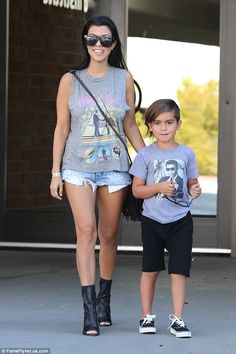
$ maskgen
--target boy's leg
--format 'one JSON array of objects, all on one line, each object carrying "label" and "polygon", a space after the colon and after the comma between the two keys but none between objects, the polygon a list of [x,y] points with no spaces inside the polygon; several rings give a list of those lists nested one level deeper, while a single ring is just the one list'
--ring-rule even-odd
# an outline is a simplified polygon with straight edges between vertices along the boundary
[{"label": "boy's leg", "polygon": [[140,292],[141,300],[142,316],[140,321],[139,322],[139,333],[142,334],[154,334],[156,333],[156,329],[155,325],[154,320],[157,317],[154,315],[152,315],[152,307],[155,289],[156,280],[158,275],[159,275],[159,272],[142,272],[140,282]]},{"label": "boy's leg", "polygon": [[142,313],[143,318],[148,314],[152,314],[152,307],[155,288],[157,278],[161,270],[165,270],[164,255],[164,242],[160,236],[160,229],[161,227],[159,223],[147,217],[143,216],[141,220],[142,239],[143,247],[143,254],[142,271],[140,283],[140,290]]},{"label": "boy's leg", "polygon": [[171,321],[171,323],[169,327],[170,331],[170,333],[174,335],[179,338],[190,338],[191,336],[191,332],[186,325],[182,318],[183,316],[184,303],[186,288],[187,277],[183,275],[179,274],[171,274],[171,280],[172,302],[172,314],[168,317]]},{"label": "boy's leg", "polygon": [[192,258],[192,240],[193,224],[191,214],[187,214],[184,218],[179,220],[173,224],[172,234],[173,236],[168,239],[167,248],[169,252],[169,273],[171,277],[172,300],[173,314],[180,318],[182,317],[183,313],[187,279],[190,275],[191,262]]},{"label": "boy's leg", "polygon": [[148,314],[152,314],[152,307],[155,289],[155,286],[157,278],[159,274],[159,272],[142,272],[140,282],[140,294],[141,300],[142,318],[143,318]]},{"label": "boy's leg", "polygon": [[172,237],[168,240],[168,244],[167,248],[169,252],[169,273],[171,277],[172,305],[172,314],[168,317],[171,321],[171,325],[169,327],[171,333],[180,338],[187,338],[191,337],[191,331],[187,327],[184,322],[182,318],[183,314],[187,279],[190,275],[191,261],[192,239],[193,224],[191,214],[189,213],[182,219],[174,223],[172,233]]},{"label": "boy's leg", "polygon": [[181,318],[182,318],[183,314],[184,302],[185,299],[186,285],[187,278],[183,275],[179,274],[171,274],[171,284],[172,302],[172,306],[173,312],[172,312],[176,317]]},{"label": "boy's leg", "polygon": [[165,269],[164,258],[164,245],[159,235],[159,227],[157,222],[153,220],[143,216],[141,220],[142,237],[143,247],[143,253],[142,272],[140,282],[140,293],[141,299],[142,317],[139,323],[139,333],[143,334],[148,333],[156,333],[156,329],[155,327],[154,320],[156,316],[152,314],[152,307],[155,289],[156,281],[160,271]]}]

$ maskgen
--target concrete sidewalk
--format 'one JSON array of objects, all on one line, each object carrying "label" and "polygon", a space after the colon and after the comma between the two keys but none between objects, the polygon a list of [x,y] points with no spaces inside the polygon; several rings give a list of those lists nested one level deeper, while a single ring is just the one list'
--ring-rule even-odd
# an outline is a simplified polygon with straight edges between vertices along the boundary
[{"label": "concrete sidewalk", "polygon": [[228,257],[196,256],[192,266],[192,275],[189,281],[184,318],[188,326],[192,331],[192,339],[177,339],[166,330],[169,324],[168,316],[171,311],[171,303],[169,277],[165,272],[161,276],[153,312],[157,315],[156,324],[158,328],[158,335],[138,335],[138,322],[140,315],[139,290],[139,283],[141,255],[125,254],[118,255],[112,291],[112,312],[113,326],[102,329],[100,336],[92,338],[81,335],[83,318],[80,286],[75,266],[75,252],[24,251],[0,249],[0,348],[50,348],[52,354],[76,353],[87,354],[133,354],[150,354],[154,353],[167,354],[230,354],[236,353],[236,337],[235,333],[236,323],[236,260]]}]

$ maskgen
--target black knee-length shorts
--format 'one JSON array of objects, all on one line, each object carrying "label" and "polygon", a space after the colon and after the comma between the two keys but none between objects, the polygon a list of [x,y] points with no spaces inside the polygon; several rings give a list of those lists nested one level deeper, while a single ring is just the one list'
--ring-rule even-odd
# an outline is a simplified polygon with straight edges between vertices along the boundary
[{"label": "black knee-length shorts", "polygon": [[170,274],[174,273],[183,275],[189,277],[190,275],[191,262],[192,258],[193,222],[190,211],[184,218],[167,224],[162,224],[154,220],[144,216],[142,216],[141,222],[143,249],[143,257],[142,272],[153,272],[165,270],[165,248],[168,252],[169,257],[168,260],[168,273]]}]

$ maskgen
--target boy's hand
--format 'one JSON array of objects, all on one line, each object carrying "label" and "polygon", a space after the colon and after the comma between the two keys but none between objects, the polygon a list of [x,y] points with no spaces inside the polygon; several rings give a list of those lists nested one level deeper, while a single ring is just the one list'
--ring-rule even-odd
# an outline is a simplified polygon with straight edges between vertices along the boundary
[{"label": "boy's hand", "polygon": [[172,181],[164,181],[166,182],[161,182],[159,183],[160,189],[159,187],[161,194],[168,196],[172,196],[174,194],[175,188],[175,187]]},{"label": "boy's hand", "polygon": [[189,194],[193,197],[191,198],[195,199],[199,197],[201,193],[201,189],[199,183],[195,184],[193,184],[193,185],[189,187]]}]

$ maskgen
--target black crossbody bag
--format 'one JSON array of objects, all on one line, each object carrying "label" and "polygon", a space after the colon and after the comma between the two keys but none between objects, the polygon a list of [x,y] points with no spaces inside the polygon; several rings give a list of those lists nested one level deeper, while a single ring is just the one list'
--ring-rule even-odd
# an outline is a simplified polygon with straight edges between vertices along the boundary
[{"label": "black crossbody bag", "polygon": [[[143,199],[136,198],[133,196],[132,189],[132,185],[129,185],[128,188],[127,194],[123,205],[122,212],[124,216],[125,216],[127,220],[136,221],[140,221],[141,217],[142,209]],[[130,167],[132,163],[132,162],[127,146],[123,138],[122,137],[114,127],[108,118],[106,114],[97,100],[89,89],[80,77],[77,75],[76,70],[70,70],[69,72],[74,75],[74,76],[87,92],[95,102],[98,108],[105,120],[108,125],[113,131],[122,143],[125,148],[128,157],[129,163]]]}]

